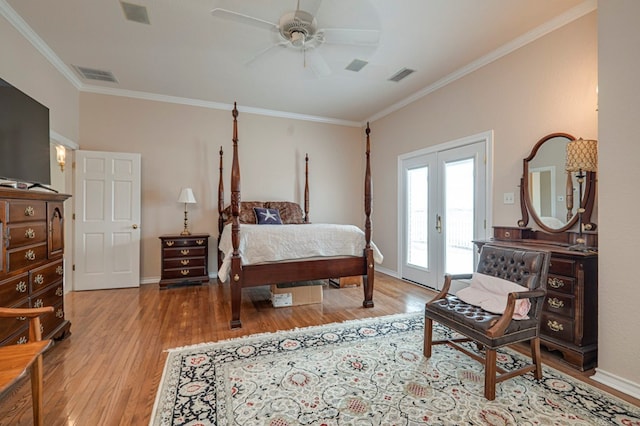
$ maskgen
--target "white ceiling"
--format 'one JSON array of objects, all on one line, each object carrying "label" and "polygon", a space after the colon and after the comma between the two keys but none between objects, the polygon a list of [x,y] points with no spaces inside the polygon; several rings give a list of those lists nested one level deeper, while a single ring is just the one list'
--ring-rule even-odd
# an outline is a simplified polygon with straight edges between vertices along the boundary
[{"label": "white ceiling", "polygon": [[[127,21],[119,0],[0,0],[0,12],[22,31],[80,90],[226,108],[235,101],[246,111],[355,125],[369,119],[379,117],[595,9],[597,0],[300,0],[300,10],[315,10],[319,28],[351,28],[380,30],[378,47],[323,44],[316,49],[330,68],[330,75],[319,76],[308,65],[305,69],[302,52],[279,47],[272,49],[247,66],[247,61],[274,42],[276,34],[257,26],[213,16],[210,10],[220,7],[276,23],[281,15],[296,8],[296,0],[129,0],[147,8],[150,25]],[[111,83],[83,79],[74,69],[73,65],[111,71],[119,82]],[[393,74],[406,67],[417,71],[400,82],[387,81]],[[357,73],[343,68],[354,59],[366,60],[370,63]]]}]

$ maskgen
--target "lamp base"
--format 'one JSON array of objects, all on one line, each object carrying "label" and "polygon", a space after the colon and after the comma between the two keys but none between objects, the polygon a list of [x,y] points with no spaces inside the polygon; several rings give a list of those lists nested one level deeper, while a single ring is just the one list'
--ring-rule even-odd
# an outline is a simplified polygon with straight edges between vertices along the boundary
[{"label": "lamp base", "polygon": [[191,235],[191,233],[188,229],[185,229],[179,234],[185,236]]}]

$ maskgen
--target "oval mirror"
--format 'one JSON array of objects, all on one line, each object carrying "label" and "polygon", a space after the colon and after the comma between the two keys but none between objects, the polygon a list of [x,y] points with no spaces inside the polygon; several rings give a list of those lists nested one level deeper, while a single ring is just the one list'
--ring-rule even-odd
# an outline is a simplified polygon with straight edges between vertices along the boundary
[{"label": "oval mirror", "polygon": [[[536,224],[544,231],[554,233],[567,231],[575,225],[578,220],[579,194],[576,172],[569,172],[565,171],[567,144],[575,139],[572,135],[565,133],[554,133],[541,138],[533,148],[530,155],[523,162],[523,175],[520,193],[523,218],[517,225],[526,227],[529,213]],[[583,218],[588,223],[593,205],[593,195],[590,184],[593,180],[592,172],[588,172],[581,206],[589,211],[583,212]]]}]

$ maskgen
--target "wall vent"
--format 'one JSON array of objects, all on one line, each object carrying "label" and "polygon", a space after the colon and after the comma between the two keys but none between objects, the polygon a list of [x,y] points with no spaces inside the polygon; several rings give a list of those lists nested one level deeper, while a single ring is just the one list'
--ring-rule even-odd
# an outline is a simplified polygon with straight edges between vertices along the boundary
[{"label": "wall vent", "polygon": [[74,65],[73,66],[76,70],[84,79],[91,80],[95,80],[109,82],[117,83],[117,80],[111,71],[100,70]]},{"label": "wall vent", "polygon": [[368,64],[368,62],[363,60],[355,59],[352,62],[346,66],[345,69],[350,71],[359,72],[362,68]]},{"label": "wall vent", "polygon": [[398,82],[415,72],[415,70],[407,68],[403,68],[391,77],[390,76],[389,81],[391,81]]},{"label": "wall vent", "polygon": [[135,22],[145,24],[150,24],[149,17],[148,18],[147,8],[144,6],[134,4],[125,2],[120,2],[126,19]]}]

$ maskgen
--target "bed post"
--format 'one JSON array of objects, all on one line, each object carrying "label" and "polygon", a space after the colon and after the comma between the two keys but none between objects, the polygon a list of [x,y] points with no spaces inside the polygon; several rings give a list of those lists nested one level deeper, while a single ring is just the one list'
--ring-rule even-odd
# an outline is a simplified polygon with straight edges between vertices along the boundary
[{"label": "bed post", "polygon": [[[218,197],[218,215],[219,213],[218,222],[218,247],[220,246],[220,242],[224,226],[223,212],[224,204],[224,195],[223,172],[223,150],[221,145],[219,153],[219,174]],[[220,269],[222,262],[222,252],[218,249],[217,253],[218,265],[218,269]]]},{"label": "bed post", "polygon": [[310,223],[309,216],[309,188],[308,169],[308,165],[309,159],[308,152],[305,156],[305,179],[304,202],[304,223]]},{"label": "bed post", "polygon": [[240,230],[239,217],[241,196],[240,189],[240,173],[238,155],[238,136],[237,123],[238,111],[235,101],[232,113],[233,117],[233,154],[231,178],[231,202],[232,224],[232,241],[233,253],[231,259],[231,276],[230,278],[232,318],[230,324],[231,328],[236,328],[241,327],[240,314],[242,287],[242,269],[241,260],[238,249],[239,247],[239,234]]},{"label": "bed post", "polygon": [[363,307],[368,308],[373,307],[374,269],[373,251],[371,247],[371,219],[372,197],[371,168],[370,170],[370,131],[369,122],[367,122],[367,126],[365,131],[366,135],[366,162],[364,188],[365,229],[365,244],[364,255],[366,263],[366,269],[367,273],[363,277],[363,286],[364,296]]}]

